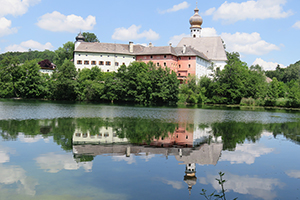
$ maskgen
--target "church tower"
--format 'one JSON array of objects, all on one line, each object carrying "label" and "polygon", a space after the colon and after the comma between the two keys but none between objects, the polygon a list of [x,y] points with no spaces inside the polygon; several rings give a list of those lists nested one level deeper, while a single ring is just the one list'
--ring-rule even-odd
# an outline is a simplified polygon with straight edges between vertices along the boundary
[{"label": "church tower", "polygon": [[198,10],[197,5],[194,11],[195,12],[193,16],[191,17],[189,21],[191,26],[190,28],[191,30],[191,37],[196,38],[201,37],[201,28],[202,30],[201,26],[203,22],[203,21],[202,17],[198,14],[199,12],[199,8]]}]

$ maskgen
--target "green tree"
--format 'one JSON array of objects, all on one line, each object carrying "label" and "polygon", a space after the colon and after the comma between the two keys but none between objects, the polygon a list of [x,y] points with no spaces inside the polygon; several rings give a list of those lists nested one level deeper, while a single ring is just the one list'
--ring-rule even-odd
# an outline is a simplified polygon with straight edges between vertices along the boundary
[{"label": "green tree", "polygon": [[63,47],[60,47],[56,50],[55,51],[54,64],[56,64],[56,66],[60,66],[64,63],[65,59],[69,60],[73,59],[74,46],[74,43],[70,41],[64,44],[63,43]]},{"label": "green tree", "polygon": [[21,69],[19,61],[17,57],[7,56],[6,56],[1,60],[0,65],[0,71],[1,79],[0,77],[1,82],[0,86],[1,92],[1,96],[4,97],[18,97],[19,95],[18,91],[17,90],[17,83],[19,80],[21,76]]},{"label": "green tree", "polygon": [[77,73],[76,69],[73,63],[73,62],[70,61],[66,59],[65,60],[62,66],[58,66],[56,70],[53,72],[52,79],[50,83],[50,86],[53,92],[53,96],[52,97],[53,99],[62,100],[76,100],[78,91],[78,83],[76,79]]},{"label": "green tree", "polygon": [[84,32],[82,34],[85,39],[85,42],[100,42],[97,37],[94,33]]},{"label": "green tree", "polygon": [[32,61],[27,61],[21,66],[22,70],[22,75],[18,81],[18,89],[21,97],[26,98],[37,98],[42,97],[45,89],[43,86],[42,81],[41,75],[39,71],[40,69],[39,65],[37,64],[37,60],[30,60]]}]

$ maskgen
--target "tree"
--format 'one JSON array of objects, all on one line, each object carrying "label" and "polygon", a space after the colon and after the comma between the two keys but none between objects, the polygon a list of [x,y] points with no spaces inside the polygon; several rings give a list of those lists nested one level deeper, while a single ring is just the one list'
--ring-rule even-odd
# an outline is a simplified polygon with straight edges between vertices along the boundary
[{"label": "tree", "polygon": [[85,39],[85,42],[100,42],[97,37],[94,33],[84,32],[82,34]]},{"label": "tree", "polygon": [[58,66],[56,70],[53,72],[51,84],[50,86],[53,92],[53,96],[52,97],[53,99],[62,100],[76,100],[78,91],[78,84],[76,80],[77,72],[73,62],[70,61],[66,59],[65,60],[62,66]]},{"label": "tree", "polygon": [[70,42],[68,42],[64,44],[63,43],[63,47],[60,47],[56,50],[55,51],[54,64],[55,62],[56,66],[60,66],[64,63],[65,59],[69,60],[69,62],[72,58],[73,60],[74,44],[75,43],[68,41]]},{"label": "tree", "polygon": [[19,80],[18,81],[18,89],[21,97],[26,98],[37,98],[42,97],[44,90],[41,77],[40,72],[39,73],[40,68],[36,60],[30,60],[32,61],[27,61],[21,66],[22,70],[22,74]]},{"label": "tree", "polygon": [[3,97],[17,97],[20,95],[19,94],[16,88],[17,83],[21,76],[21,69],[19,61],[17,57],[10,56],[6,56],[1,60],[0,65],[0,71],[1,79],[0,77],[1,83],[0,87],[1,91],[0,95]]}]

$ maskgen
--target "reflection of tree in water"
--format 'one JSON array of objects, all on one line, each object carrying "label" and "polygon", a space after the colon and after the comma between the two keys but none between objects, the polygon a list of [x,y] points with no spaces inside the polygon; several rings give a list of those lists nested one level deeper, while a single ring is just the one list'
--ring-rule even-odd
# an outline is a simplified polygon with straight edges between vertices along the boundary
[{"label": "reflection of tree in water", "polygon": [[265,129],[273,133],[273,136],[276,138],[277,135],[282,135],[288,139],[289,139],[299,145],[300,145],[300,123],[298,122],[289,122],[285,123],[279,123],[269,124],[265,126]]},{"label": "reflection of tree in water", "polygon": [[237,144],[241,144],[245,142],[247,140],[252,142],[256,142],[260,137],[263,130],[263,124],[257,123],[234,122],[233,122],[224,122],[220,123],[212,123],[211,126],[213,134],[215,137],[222,136],[223,146],[223,150],[230,150],[234,151],[235,149]]},{"label": "reflection of tree in water", "polygon": [[[173,133],[179,128],[178,124],[167,122],[157,119],[152,119],[132,118],[129,117],[125,118],[64,118],[40,120],[30,119],[32,120],[0,120],[0,134],[3,140],[17,140],[19,133],[23,133],[27,137],[34,137],[41,134],[44,139],[50,136],[53,136],[54,141],[65,150],[68,151],[72,150],[72,138],[77,127],[83,132],[88,132],[92,135],[98,134],[101,127],[111,127],[119,138],[127,138],[130,143],[140,144],[145,143],[149,144],[154,139],[158,139],[163,137],[167,137],[169,133]],[[237,144],[242,144],[247,140],[252,142],[256,142],[264,129],[273,132],[274,137],[280,134],[300,145],[300,122],[294,122],[271,124],[250,123],[240,122],[222,122],[209,125],[203,124],[198,125],[197,128],[203,129],[211,127],[212,134],[216,137],[222,136],[223,146],[223,150],[234,150]],[[195,128],[193,124],[186,124],[184,129],[190,133]]]}]

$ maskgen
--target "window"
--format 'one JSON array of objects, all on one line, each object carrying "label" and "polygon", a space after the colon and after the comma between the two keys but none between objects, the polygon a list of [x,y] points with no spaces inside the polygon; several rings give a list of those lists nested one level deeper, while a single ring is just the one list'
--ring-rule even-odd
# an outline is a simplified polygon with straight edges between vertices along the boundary
[{"label": "window", "polygon": [[188,135],[186,135],[186,139],[188,139]]},{"label": "window", "polygon": [[153,57],[154,56],[150,56],[151,60]]},{"label": "window", "polygon": [[180,73],[178,73],[178,76],[180,76]]},{"label": "window", "polygon": [[117,58],[117,56],[114,57]]},{"label": "window", "polygon": [[191,57],[189,57],[189,60],[191,60]]},{"label": "window", "polygon": [[109,72],[109,70],[106,71]]},{"label": "window", "polygon": [[164,61],[164,66],[167,66],[165,62]]},{"label": "window", "polygon": [[85,65],[89,65],[89,61],[85,60],[84,63]]},{"label": "window", "polygon": [[125,65],[124,61],[122,64],[123,65]]},{"label": "window", "polygon": [[111,62],[110,61],[106,61],[106,65],[110,66],[111,64]]},{"label": "window", "polygon": [[159,66],[159,62],[158,61],[157,66]]},{"label": "window", "polygon": [[109,137],[109,133],[105,132],[107,133],[104,133],[104,137]]},{"label": "window", "polygon": [[164,55],[164,59],[165,58],[168,56]]},{"label": "window", "polygon": [[179,63],[179,68],[181,68],[181,65]]},{"label": "window", "polygon": [[107,55],[107,57],[110,57],[110,55]]},{"label": "window", "polygon": [[99,56],[102,57],[102,55]]},{"label": "window", "polygon": [[77,55],[80,56],[80,55],[81,54]]},{"label": "window", "polygon": [[87,53],[86,56],[88,56]]},{"label": "window", "polygon": [[81,137],[81,133],[76,133],[76,137]]},{"label": "window", "polygon": [[117,62],[115,62],[115,66],[119,66],[119,63]]},{"label": "window", "polygon": [[125,56],[122,57],[125,58]]},{"label": "window", "polygon": [[181,60],[181,57],[178,57],[178,60]]},{"label": "window", "polygon": [[189,63],[188,67],[190,68],[191,66]]},{"label": "window", "polygon": [[77,64],[82,64],[82,60],[77,60]]},{"label": "window", "polygon": [[87,137],[87,133],[83,133],[83,137],[86,138]]},{"label": "window", "polygon": [[96,65],[96,61],[91,61],[91,65]]},{"label": "window", "polygon": [[190,73],[187,74],[190,75]]},{"label": "window", "polygon": [[104,65],[104,61],[99,61],[99,65]]},{"label": "window", "polygon": [[132,58],[135,59],[135,57]]}]

